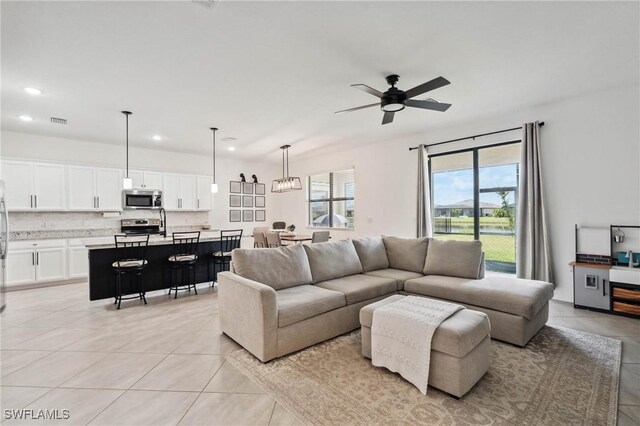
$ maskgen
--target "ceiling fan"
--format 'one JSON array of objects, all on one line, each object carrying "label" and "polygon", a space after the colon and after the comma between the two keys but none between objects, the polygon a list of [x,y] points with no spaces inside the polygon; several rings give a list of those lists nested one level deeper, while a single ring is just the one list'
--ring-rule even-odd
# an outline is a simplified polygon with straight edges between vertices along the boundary
[{"label": "ceiling fan", "polygon": [[395,112],[401,111],[406,107],[420,108],[425,109],[443,112],[449,108],[452,104],[423,100],[417,100],[411,99],[417,96],[444,86],[450,84],[448,80],[442,77],[438,77],[428,82],[424,83],[406,91],[401,90],[395,87],[399,79],[399,75],[390,75],[386,77],[387,83],[391,86],[387,91],[383,93],[364,84],[352,84],[351,86],[380,98],[380,102],[339,111],[335,114],[354,111],[373,107],[379,105],[384,112],[382,125],[393,122]]}]

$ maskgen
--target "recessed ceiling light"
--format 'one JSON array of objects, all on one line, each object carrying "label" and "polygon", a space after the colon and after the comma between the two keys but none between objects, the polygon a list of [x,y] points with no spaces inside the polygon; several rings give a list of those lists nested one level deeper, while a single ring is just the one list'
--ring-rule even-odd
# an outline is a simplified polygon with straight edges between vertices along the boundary
[{"label": "recessed ceiling light", "polygon": [[30,87],[26,87],[22,89],[27,93],[31,95],[40,95],[44,92],[41,90],[36,88]]},{"label": "recessed ceiling light", "polygon": [[158,135],[154,135],[153,137],[152,135],[152,139],[156,141],[161,141],[163,139],[162,136]]},{"label": "recessed ceiling light", "polygon": [[23,121],[27,122],[35,120],[33,118],[33,117],[26,115],[19,115],[18,118]]},{"label": "recessed ceiling light", "polygon": [[237,149],[233,146],[229,146],[228,149],[230,151],[234,151]]}]

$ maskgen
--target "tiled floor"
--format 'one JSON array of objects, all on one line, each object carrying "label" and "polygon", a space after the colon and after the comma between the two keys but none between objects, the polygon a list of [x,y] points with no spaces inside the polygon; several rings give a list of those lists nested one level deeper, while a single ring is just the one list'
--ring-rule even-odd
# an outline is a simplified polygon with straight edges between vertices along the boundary
[{"label": "tiled floor", "polygon": [[[89,302],[86,283],[8,293],[8,309],[1,316],[0,384],[2,415],[5,408],[69,409],[71,418],[63,424],[235,424],[278,425],[297,424],[296,420],[281,406],[244,375],[225,360],[225,355],[237,349],[237,345],[219,332],[217,292],[207,287],[200,288],[198,297],[182,293],[176,301],[162,293],[148,296],[149,306],[144,306],[135,301],[124,303],[121,311],[115,311],[111,301]],[[550,323],[598,334],[616,337],[624,341],[618,417],[620,425],[640,425],[640,321],[574,309],[567,303],[552,302]],[[14,424],[13,420],[3,420],[7,424]]]}]

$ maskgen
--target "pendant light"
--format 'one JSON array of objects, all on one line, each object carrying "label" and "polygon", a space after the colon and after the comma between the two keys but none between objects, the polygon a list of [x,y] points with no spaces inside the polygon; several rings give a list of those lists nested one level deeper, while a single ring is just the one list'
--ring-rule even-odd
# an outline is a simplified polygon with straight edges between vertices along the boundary
[{"label": "pendant light", "polygon": [[123,180],[123,189],[133,189],[133,184],[132,179],[128,176],[129,168],[129,116],[133,113],[129,111],[121,111],[121,113],[125,115],[126,123],[126,171],[125,176]]},{"label": "pendant light", "polygon": [[211,131],[212,129],[213,136],[212,134],[213,144],[213,180],[211,184],[211,193],[218,193],[218,186],[216,182],[216,162],[215,158],[216,148],[215,138],[216,132],[218,129],[214,127],[210,128]]},{"label": "pendant light", "polygon": [[284,145],[279,148],[282,150],[283,162],[282,169],[283,167],[283,177],[273,180],[272,185],[271,192],[277,193],[290,192],[288,191],[301,190],[302,188],[301,181],[299,177],[295,177],[289,176],[289,168],[288,149],[292,146],[288,145]]}]

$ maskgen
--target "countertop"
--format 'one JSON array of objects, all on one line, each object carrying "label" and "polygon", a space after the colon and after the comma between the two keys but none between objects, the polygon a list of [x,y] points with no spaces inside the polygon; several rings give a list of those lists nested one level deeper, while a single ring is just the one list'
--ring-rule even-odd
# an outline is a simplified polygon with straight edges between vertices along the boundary
[{"label": "countertop", "polygon": [[[114,235],[107,237],[86,238],[81,240],[85,247],[90,250],[99,249],[106,249],[115,248]],[[149,238],[149,246],[158,245],[169,245],[173,243],[173,239],[170,233],[165,237],[158,235],[151,235]],[[220,236],[220,230],[200,230],[200,242],[219,240]]]}]

